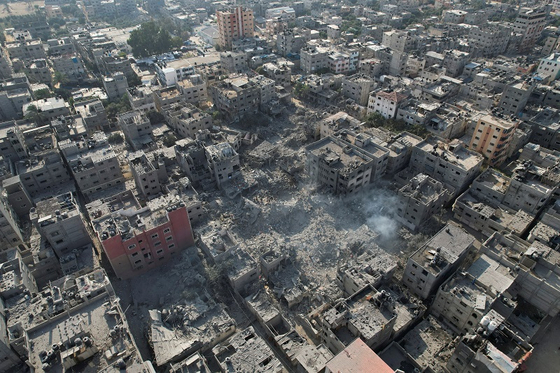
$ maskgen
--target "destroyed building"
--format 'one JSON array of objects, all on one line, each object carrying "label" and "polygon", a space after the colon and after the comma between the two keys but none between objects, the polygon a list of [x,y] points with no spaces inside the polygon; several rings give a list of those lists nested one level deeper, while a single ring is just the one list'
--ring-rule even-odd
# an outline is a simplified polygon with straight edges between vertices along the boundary
[{"label": "destroyed building", "polygon": [[449,193],[443,186],[443,184],[424,174],[418,174],[398,191],[398,197],[397,212],[396,216],[400,223],[412,230],[416,230],[433,215],[438,213],[449,198]]}]

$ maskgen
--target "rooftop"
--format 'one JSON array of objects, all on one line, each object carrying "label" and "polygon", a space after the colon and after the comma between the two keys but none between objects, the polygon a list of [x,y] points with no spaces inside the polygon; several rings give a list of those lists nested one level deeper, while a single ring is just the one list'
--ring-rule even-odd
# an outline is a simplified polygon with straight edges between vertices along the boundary
[{"label": "rooftop", "polygon": [[348,346],[330,361],[327,363],[326,368],[333,372],[359,373],[364,372],[389,373],[394,373],[394,370],[387,365],[384,361],[359,338],[358,338]]},{"label": "rooftop", "polygon": [[470,170],[480,165],[483,161],[483,157],[478,153],[466,149],[462,143],[458,140],[454,140],[449,143],[445,143],[434,137],[430,137],[417,145],[417,147],[426,153],[434,154],[440,157],[444,160],[452,164],[465,170]]},{"label": "rooftop", "polygon": [[418,263],[424,268],[436,275],[445,270],[450,266],[456,263],[459,259],[472,245],[475,239],[471,235],[461,228],[452,224],[448,224],[434,236],[423,246],[411,256],[411,259]]}]

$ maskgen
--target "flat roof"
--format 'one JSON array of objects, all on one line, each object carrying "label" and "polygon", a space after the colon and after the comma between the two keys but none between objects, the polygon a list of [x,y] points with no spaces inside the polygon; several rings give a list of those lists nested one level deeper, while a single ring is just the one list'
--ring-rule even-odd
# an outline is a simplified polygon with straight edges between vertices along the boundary
[{"label": "flat roof", "polygon": [[359,338],[358,338],[331,360],[326,365],[327,369],[332,372],[359,373],[367,372],[384,373],[394,373],[394,370],[390,367],[369,347]]}]

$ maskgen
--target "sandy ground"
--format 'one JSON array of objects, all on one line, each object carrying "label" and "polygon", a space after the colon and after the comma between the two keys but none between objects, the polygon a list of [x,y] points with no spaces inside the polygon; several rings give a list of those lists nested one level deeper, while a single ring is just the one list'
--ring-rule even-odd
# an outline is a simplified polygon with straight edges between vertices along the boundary
[{"label": "sandy ground", "polygon": [[21,16],[35,13],[36,9],[35,10],[35,5],[40,7],[44,6],[44,1],[32,1],[28,2],[17,2],[6,4],[0,4],[0,18],[1,18],[13,15],[14,16]]}]

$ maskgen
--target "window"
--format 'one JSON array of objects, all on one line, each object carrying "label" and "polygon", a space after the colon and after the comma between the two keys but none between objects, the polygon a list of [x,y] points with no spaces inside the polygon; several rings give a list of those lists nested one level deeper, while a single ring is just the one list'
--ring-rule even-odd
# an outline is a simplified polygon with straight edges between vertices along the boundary
[{"label": "window", "polygon": [[165,228],[167,229],[164,229],[163,233],[165,234],[170,232],[171,231],[170,228]]},{"label": "window", "polygon": [[131,244],[133,245],[129,245],[128,248],[130,250],[135,248],[136,246],[136,244]]},{"label": "window", "polygon": [[158,238],[158,234],[156,234],[158,233],[154,234],[150,237],[153,239]]}]

